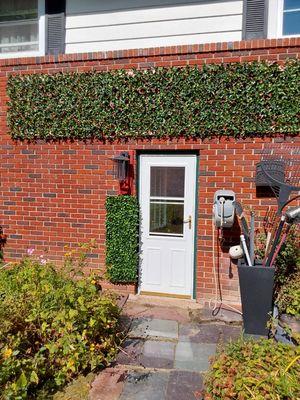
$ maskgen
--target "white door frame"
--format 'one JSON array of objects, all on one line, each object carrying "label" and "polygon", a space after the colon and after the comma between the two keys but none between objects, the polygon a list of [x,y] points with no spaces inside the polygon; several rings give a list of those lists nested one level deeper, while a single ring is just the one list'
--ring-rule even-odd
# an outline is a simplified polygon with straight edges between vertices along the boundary
[{"label": "white door frame", "polygon": [[[186,287],[177,291],[176,287],[172,293],[167,290],[158,291],[150,290],[154,294],[170,295],[175,297],[194,298],[195,264],[195,259],[196,223],[196,210],[197,200],[196,196],[197,182],[197,154],[193,153],[154,153],[141,153],[138,160],[139,170],[139,197],[141,212],[140,235],[140,255],[139,278],[138,293],[148,293],[148,292],[142,282],[142,268],[145,271],[146,256],[144,256],[146,245],[143,246],[143,239],[149,243],[149,241],[157,245],[156,239],[161,241],[167,239],[168,244],[162,245],[163,250],[168,245],[174,247],[171,251],[181,251],[185,254],[186,276]],[[149,234],[150,198],[150,166],[169,166],[176,167],[185,166],[184,210],[184,220],[185,218],[184,230],[181,238],[177,237],[168,236],[168,234],[158,235]],[[188,218],[190,214],[192,218],[191,228],[189,227]],[[186,252],[179,248],[184,245]]]}]

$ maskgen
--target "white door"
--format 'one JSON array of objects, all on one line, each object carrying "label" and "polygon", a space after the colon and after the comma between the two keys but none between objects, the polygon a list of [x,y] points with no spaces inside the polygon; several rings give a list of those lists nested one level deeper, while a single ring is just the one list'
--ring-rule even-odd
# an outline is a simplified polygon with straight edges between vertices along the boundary
[{"label": "white door", "polygon": [[140,155],[140,196],[141,216],[140,239],[140,256],[139,289],[141,293],[168,294],[190,298],[193,294],[193,277],[195,226],[194,220],[195,214],[196,164],[196,155]]}]

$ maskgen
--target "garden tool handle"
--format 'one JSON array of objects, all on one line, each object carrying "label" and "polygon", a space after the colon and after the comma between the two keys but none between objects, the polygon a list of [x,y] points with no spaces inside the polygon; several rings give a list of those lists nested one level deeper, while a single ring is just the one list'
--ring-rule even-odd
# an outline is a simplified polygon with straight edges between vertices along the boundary
[{"label": "garden tool handle", "polygon": [[272,266],[273,265],[276,258],[280,250],[288,235],[289,231],[291,227],[291,224],[289,224],[279,243],[278,246],[277,246],[271,261],[270,266]]},{"label": "garden tool handle", "polygon": [[279,225],[277,229],[275,237],[269,254],[267,258],[266,263],[267,266],[271,266],[270,264],[272,260],[277,246],[280,238],[280,236],[284,226],[286,217],[284,216],[286,215],[282,215]]}]

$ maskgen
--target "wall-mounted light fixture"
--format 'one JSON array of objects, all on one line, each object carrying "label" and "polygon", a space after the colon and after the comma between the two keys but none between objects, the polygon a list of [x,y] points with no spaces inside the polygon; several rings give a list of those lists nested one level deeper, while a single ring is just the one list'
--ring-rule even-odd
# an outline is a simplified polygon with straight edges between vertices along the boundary
[{"label": "wall-mounted light fixture", "polygon": [[129,170],[129,165],[130,157],[128,152],[121,152],[121,153],[113,158],[114,164],[114,170],[113,170],[115,178],[119,180],[119,181],[123,181],[127,179],[128,178]]}]

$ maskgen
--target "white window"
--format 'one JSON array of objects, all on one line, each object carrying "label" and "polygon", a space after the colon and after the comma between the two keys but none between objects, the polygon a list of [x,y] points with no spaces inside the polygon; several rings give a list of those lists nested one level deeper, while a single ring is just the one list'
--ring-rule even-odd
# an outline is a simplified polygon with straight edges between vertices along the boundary
[{"label": "white window", "polygon": [[300,35],[300,0],[283,0],[282,21],[282,36],[289,36]]},{"label": "white window", "polygon": [[43,55],[45,50],[45,25],[44,23],[45,19],[44,0],[0,0],[0,58],[5,58],[25,56],[32,56]]},{"label": "white window", "polygon": [[268,11],[268,38],[274,38],[291,37],[300,36],[300,0],[269,0]]}]

